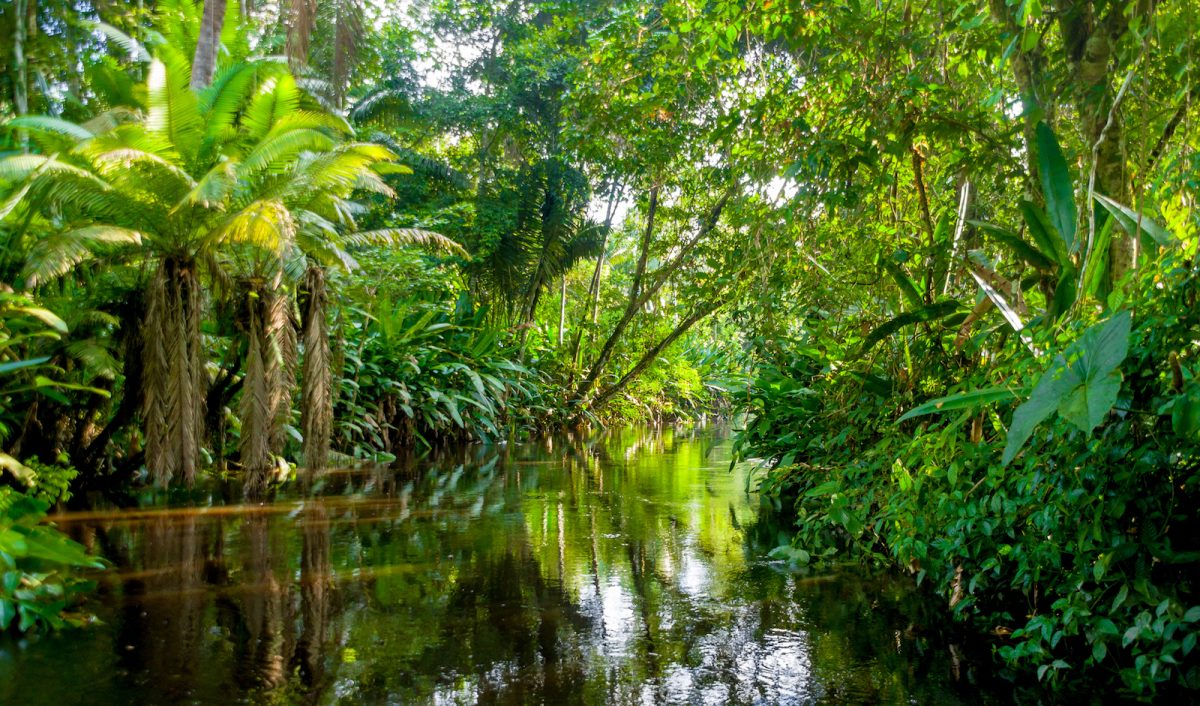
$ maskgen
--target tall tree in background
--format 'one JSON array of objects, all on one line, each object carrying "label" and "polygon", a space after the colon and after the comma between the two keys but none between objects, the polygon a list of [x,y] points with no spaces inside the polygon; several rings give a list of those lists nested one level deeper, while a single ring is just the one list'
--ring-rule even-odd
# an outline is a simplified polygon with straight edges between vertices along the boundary
[{"label": "tall tree in background", "polygon": [[203,89],[211,83],[216,69],[222,34],[224,29],[226,11],[228,0],[203,0],[203,8],[191,71],[190,85],[193,90]]}]

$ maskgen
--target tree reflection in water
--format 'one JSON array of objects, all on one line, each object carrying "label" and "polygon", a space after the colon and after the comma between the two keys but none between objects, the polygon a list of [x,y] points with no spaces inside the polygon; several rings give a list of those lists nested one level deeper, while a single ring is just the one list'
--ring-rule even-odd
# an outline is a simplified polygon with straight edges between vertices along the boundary
[{"label": "tree reflection in water", "polygon": [[[496,449],[469,447],[398,468],[334,469],[313,483],[311,493],[292,495],[287,488],[267,505],[223,505],[215,494],[192,508],[100,510],[57,518],[60,525],[90,532],[118,567],[104,577],[98,611],[106,624],[84,632],[42,638],[21,649],[0,641],[0,703],[19,693],[23,704],[118,703],[688,703],[956,703],[967,694],[982,704],[1004,700],[976,687],[978,664],[950,641],[908,583],[835,576],[804,576],[763,558],[780,530],[756,515],[754,499],[744,495],[744,468],[729,472],[727,449],[719,433],[668,430],[650,433],[628,431]],[[85,701],[45,684],[65,666],[72,679],[95,685]]]}]

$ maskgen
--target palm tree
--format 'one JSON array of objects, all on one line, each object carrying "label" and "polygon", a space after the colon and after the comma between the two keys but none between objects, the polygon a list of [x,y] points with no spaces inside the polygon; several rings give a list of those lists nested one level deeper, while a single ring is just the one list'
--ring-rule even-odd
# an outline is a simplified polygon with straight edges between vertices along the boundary
[{"label": "palm tree", "polygon": [[[352,130],[343,119],[322,111],[316,101],[302,92],[284,66],[270,61],[242,61],[218,68],[210,86],[195,92],[189,85],[191,69],[187,56],[169,43],[158,47],[147,76],[145,110],[131,122],[97,130],[45,116],[20,118],[9,123],[37,139],[44,154],[11,156],[0,161],[0,180],[14,184],[12,201],[53,227],[56,246],[43,248],[26,273],[32,283],[63,273],[90,256],[86,241],[104,238],[138,244],[132,261],[150,272],[145,284],[143,415],[147,466],[161,485],[180,475],[189,485],[196,475],[202,429],[206,355],[200,329],[208,281],[224,281],[241,269],[251,301],[246,334],[250,344],[244,379],[242,461],[248,488],[259,487],[273,463],[271,437],[291,380],[285,369],[275,370],[291,324],[280,317],[284,263],[299,250],[339,257],[339,246],[332,238],[355,228],[348,198],[355,190],[391,194],[380,174],[393,155],[382,146],[352,141]],[[356,234],[356,242],[434,240],[434,236],[395,230]]]}]

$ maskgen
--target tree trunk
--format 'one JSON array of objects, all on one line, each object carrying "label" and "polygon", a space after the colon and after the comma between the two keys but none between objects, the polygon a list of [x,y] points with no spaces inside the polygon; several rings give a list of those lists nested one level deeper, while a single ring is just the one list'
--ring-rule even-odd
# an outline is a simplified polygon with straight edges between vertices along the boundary
[{"label": "tree trunk", "polygon": [[656,270],[653,284],[646,285],[645,278],[658,200],[658,186],[652,187],[647,218],[647,225],[641,241],[639,257],[625,310],[617,325],[610,334],[589,373],[576,389],[570,403],[576,404],[582,401],[591,390],[602,373],[625,330],[634,317],[668,280],[672,274],[678,270],[687,262],[692,250],[715,228],[722,211],[738,187],[734,184],[729,186],[707,213],[697,234],[679,247],[670,261]]},{"label": "tree trunk", "polygon": [[564,274],[561,281],[560,306],[557,341],[559,350],[563,347],[564,339],[564,332],[566,317],[567,287],[566,275]]},{"label": "tree trunk", "polygon": [[[1114,6],[1104,18],[1097,17],[1094,2],[1065,2],[1060,5],[1060,24],[1067,60],[1074,76],[1075,101],[1085,145],[1095,153],[1094,166],[1097,191],[1122,204],[1130,204],[1121,107],[1114,104],[1110,67],[1118,40],[1127,30],[1128,20],[1124,13],[1124,6]],[[1136,266],[1137,246],[1136,236],[1116,227],[1111,238],[1109,256],[1109,284],[1114,285]],[[1093,204],[1086,204],[1085,208],[1093,208]]]},{"label": "tree trunk", "polygon": [[[1032,197],[1040,193],[1036,149],[1036,123],[1039,112],[1043,113],[1047,122],[1052,123],[1053,105],[1044,100],[1041,82],[1044,59],[1040,42],[1027,51],[1017,47],[1012,60],[1014,75],[1025,108],[1022,129],[1025,147],[1027,190]],[[991,13],[1007,32],[1015,37],[1022,32],[1012,7],[1004,0],[989,0]]]},{"label": "tree trunk", "polygon": [[194,261],[167,257],[161,263],[150,285],[144,328],[144,385],[143,396],[147,466],[158,484],[165,487],[174,477],[181,475],[189,487],[195,482],[203,423],[204,377],[204,354],[200,332],[201,290]]},{"label": "tree trunk", "polygon": [[[594,342],[595,327],[598,321],[600,285],[603,266],[606,258],[606,251],[615,212],[616,201],[623,188],[618,184],[614,186],[610,195],[603,226],[604,230],[600,251],[589,286],[587,307],[591,312],[590,316],[589,341]],[[573,344],[570,371],[567,384],[568,389],[573,383],[576,369],[580,364],[579,356],[584,326],[580,326],[577,330]]]},{"label": "tree trunk", "polygon": [[327,291],[324,269],[314,264],[305,274],[305,286],[308,296],[302,327],[304,354],[302,385],[302,422],[304,475],[307,482],[326,467],[331,443],[333,408],[331,355],[327,326]]},{"label": "tree trunk", "polygon": [[288,315],[288,301],[278,274],[270,283],[253,286],[248,298],[247,359],[239,411],[242,427],[239,443],[239,455],[244,474],[244,493],[247,498],[257,499],[264,493],[276,464],[275,458],[282,454],[285,438],[284,428],[290,417],[292,382],[294,378],[295,332]]},{"label": "tree trunk", "polygon": [[226,10],[226,0],[205,0],[197,44],[193,60],[190,85],[193,90],[200,90],[210,85],[214,75]]},{"label": "tree trunk", "polygon": [[630,371],[625,374],[613,385],[597,394],[592,403],[593,409],[601,406],[623,389],[655,361],[662,352],[690,329],[696,323],[716,310],[719,306],[717,302],[709,302],[702,305],[686,318],[665,338],[643,355]]},{"label": "tree trunk", "polygon": [[617,342],[630,322],[636,314],[639,304],[641,286],[649,256],[649,247],[652,240],[658,204],[659,187],[655,186],[650,190],[645,229],[643,233],[634,278],[631,284],[626,308],[621,318],[607,340],[584,380],[580,383],[573,396],[573,401],[580,401],[589,393],[610,357]]},{"label": "tree trunk", "polygon": [[239,455],[244,477],[244,496],[253,499],[260,498],[266,490],[273,462],[270,447],[270,430],[272,415],[267,369],[264,359],[264,345],[265,331],[259,299],[252,299],[250,303],[249,322],[247,332],[248,348],[243,387],[239,410],[241,421],[241,433],[239,439]]},{"label": "tree trunk", "polygon": [[[14,0],[13,10],[14,14],[13,61],[13,75],[12,79],[14,108],[17,116],[25,115],[28,111],[28,68],[25,52],[27,37],[29,7],[28,0]],[[28,146],[23,130],[17,138],[22,147],[22,151],[28,151]]]}]

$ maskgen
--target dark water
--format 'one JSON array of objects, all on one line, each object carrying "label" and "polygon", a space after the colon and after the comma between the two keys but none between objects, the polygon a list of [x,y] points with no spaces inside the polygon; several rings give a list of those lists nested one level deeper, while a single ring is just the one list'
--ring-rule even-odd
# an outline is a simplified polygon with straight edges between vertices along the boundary
[{"label": "dark water", "polygon": [[977,667],[942,631],[942,617],[912,594],[910,585],[847,575],[804,575],[764,557],[778,532],[757,518],[742,469],[728,472],[728,444],[721,431],[615,431],[583,442],[549,441],[498,449],[477,447],[398,470],[381,468],[331,473],[313,498],[285,491],[270,505],[225,504],[217,491],[190,507],[105,510],[61,516],[58,524],[114,561],[90,607],[104,623],[97,628],[18,640],[0,639],[0,704],[314,704],[501,703],[594,704],[1001,703],[1003,694],[974,686]]}]

